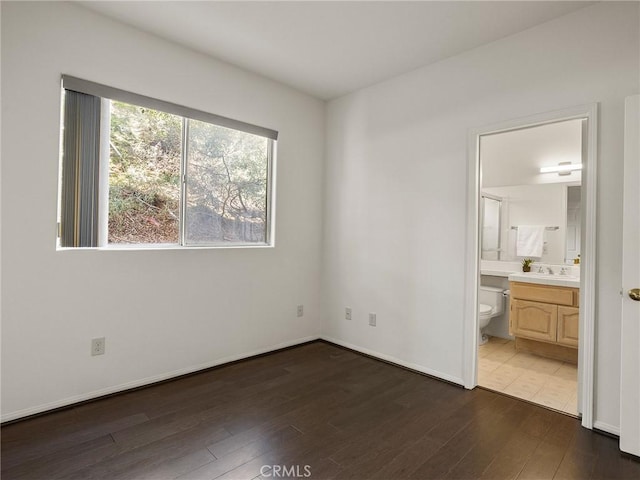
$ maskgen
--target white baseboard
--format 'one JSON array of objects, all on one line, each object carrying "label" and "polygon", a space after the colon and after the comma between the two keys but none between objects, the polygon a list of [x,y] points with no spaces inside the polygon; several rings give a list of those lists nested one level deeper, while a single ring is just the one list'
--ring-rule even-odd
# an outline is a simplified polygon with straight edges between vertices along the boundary
[{"label": "white baseboard", "polygon": [[620,428],[600,421],[594,421],[593,426],[596,429],[615,435],[619,437],[620,435]]},{"label": "white baseboard", "polygon": [[410,363],[395,357],[362,347],[330,337],[325,335],[321,335],[320,338],[328,342],[348,348],[367,355],[399,365],[449,382],[464,386],[464,382],[462,378],[457,377],[425,367],[421,365]]},{"label": "white baseboard", "polygon": [[319,339],[319,336],[309,336],[294,340],[280,343],[275,345],[236,355],[229,356],[205,363],[125,383],[106,388],[85,393],[60,400],[4,414],[0,417],[0,421],[4,422],[13,420],[71,405],[81,402],[98,398],[103,396],[128,390],[134,388],[145,386],[161,381],[166,380],[235,361],[270,352],[280,349],[301,344]]}]

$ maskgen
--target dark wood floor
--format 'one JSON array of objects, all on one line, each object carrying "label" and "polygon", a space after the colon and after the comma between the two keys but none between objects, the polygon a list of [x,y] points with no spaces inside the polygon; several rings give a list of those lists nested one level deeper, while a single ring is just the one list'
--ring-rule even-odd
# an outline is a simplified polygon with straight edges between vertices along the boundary
[{"label": "dark wood floor", "polygon": [[[515,399],[479,389],[470,391],[431,379],[322,342],[317,342],[187,377],[2,427],[2,479],[236,479],[299,477],[353,479],[445,478],[452,479],[640,478],[640,463],[619,454],[617,440],[582,429],[577,420]],[[286,475],[277,467],[287,467]]]}]

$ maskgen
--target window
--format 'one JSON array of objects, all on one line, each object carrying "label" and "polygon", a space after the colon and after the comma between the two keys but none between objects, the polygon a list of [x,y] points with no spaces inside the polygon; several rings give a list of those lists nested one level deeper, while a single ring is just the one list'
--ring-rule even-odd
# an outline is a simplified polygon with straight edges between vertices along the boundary
[{"label": "window", "polygon": [[117,101],[110,101],[104,106],[109,110],[108,203],[108,223],[107,238],[109,244],[180,243],[180,221],[182,134],[182,117]]},{"label": "window", "polygon": [[59,246],[64,247],[92,247],[112,245],[176,245],[187,246],[266,245],[270,243],[271,176],[277,132],[267,129],[63,75],[63,115],[59,234]]}]

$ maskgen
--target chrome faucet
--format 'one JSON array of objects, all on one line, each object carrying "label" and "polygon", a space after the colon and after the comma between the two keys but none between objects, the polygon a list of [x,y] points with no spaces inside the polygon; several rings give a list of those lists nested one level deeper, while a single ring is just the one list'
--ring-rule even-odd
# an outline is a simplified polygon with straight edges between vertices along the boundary
[{"label": "chrome faucet", "polygon": [[554,273],[554,271],[549,267],[547,267],[548,273],[551,275],[555,274]]},{"label": "chrome faucet", "polygon": [[538,270],[538,273],[545,273],[544,270],[544,269],[541,265]]},{"label": "chrome faucet", "polygon": [[562,267],[560,273],[559,271],[559,275],[567,275],[567,271],[565,267]]}]

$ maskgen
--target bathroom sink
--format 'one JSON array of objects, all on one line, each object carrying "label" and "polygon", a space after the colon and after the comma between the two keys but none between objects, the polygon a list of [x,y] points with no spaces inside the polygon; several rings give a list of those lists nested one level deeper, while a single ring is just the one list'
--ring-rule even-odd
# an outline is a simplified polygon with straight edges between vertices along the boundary
[{"label": "bathroom sink", "polygon": [[580,286],[580,278],[577,276],[554,274],[531,272],[519,272],[510,274],[508,278],[510,281],[530,283],[579,288]]}]

